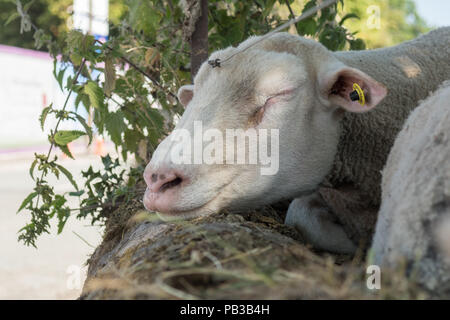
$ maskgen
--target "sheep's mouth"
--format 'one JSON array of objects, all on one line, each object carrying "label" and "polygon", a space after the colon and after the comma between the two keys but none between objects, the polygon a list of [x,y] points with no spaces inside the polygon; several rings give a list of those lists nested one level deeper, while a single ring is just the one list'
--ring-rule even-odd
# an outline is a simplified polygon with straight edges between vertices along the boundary
[{"label": "sheep's mouth", "polygon": [[177,177],[177,178],[162,185],[160,188],[159,192],[161,192],[161,193],[167,190],[168,189],[175,187],[181,184],[182,180],[180,177]]}]

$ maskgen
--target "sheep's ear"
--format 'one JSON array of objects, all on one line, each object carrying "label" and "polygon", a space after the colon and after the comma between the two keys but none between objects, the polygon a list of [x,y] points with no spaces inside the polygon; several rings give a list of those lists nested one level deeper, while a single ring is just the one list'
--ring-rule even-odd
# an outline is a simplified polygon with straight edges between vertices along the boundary
[{"label": "sheep's ear", "polygon": [[191,100],[192,100],[194,91],[194,86],[192,85],[183,85],[185,86],[180,87],[177,95],[180,102],[185,108]]},{"label": "sheep's ear", "polygon": [[[325,104],[333,106],[338,106],[350,112],[364,112],[372,109],[387,95],[387,88],[382,84],[378,82],[363,72],[357,69],[344,66],[337,66],[339,67],[330,68],[319,76],[319,88],[321,98],[325,100]],[[356,82],[363,91],[365,100],[364,105],[361,105],[357,100],[353,101],[350,97],[350,93],[354,91],[353,86]]]}]

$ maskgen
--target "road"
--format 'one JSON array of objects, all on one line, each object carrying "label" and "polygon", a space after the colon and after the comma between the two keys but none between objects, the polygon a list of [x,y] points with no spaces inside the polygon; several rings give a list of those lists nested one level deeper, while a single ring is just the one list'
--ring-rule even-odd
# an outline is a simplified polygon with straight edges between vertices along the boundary
[{"label": "road", "polygon": [[[86,221],[80,221],[70,217],[62,234],[56,235],[54,226],[51,234],[46,234],[40,237],[37,242],[37,249],[25,246],[17,241],[17,231],[26,224],[30,215],[24,211],[18,214],[16,212],[21,202],[32,190],[33,184],[28,172],[32,160],[13,160],[0,160],[0,299],[73,299],[78,297],[81,291],[87,269],[85,263],[96,246],[100,243],[102,231],[100,227],[92,226]],[[101,162],[99,156],[85,156],[78,160],[63,159],[61,163],[74,173],[76,180],[80,181],[80,171],[85,169],[92,164],[94,168],[101,168]],[[59,181],[51,180],[56,182],[56,192],[72,191],[71,184],[62,176]],[[74,201],[73,206],[78,206]]]}]

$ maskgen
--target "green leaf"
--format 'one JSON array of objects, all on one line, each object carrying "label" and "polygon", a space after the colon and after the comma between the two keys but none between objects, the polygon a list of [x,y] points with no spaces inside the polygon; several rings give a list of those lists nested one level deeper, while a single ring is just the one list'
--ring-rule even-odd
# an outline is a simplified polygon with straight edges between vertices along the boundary
[{"label": "green leaf", "polygon": [[77,191],[78,189],[78,188],[77,184],[73,178],[73,176],[67,169],[60,165],[56,163],[55,162],[56,167],[64,174],[74,187]]},{"label": "green leaf", "polygon": [[70,55],[70,59],[73,63],[76,66],[82,65],[81,64],[83,57],[77,52],[75,52]]},{"label": "green leaf", "polygon": [[83,190],[78,190],[80,191],[72,192],[67,193],[71,196],[79,197],[84,194],[85,191]]},{"label": "green leaf", "polygon": [[[317,24],[313,16],[302,21],[297,24],[297,32],[301,35],[313,35],[316,33],[317,29]],[[316,0],[309,0],[305,5],[302,11],[302,13],[304,13],[308,10],[316,6]]]},{"label": "green leaf", "polygon": [[37,192],[33,192],[29,194],[23,201],[17,212],[17,213],[19,212],[27,206],[38,194]]},{"label": "green leaf", "polygon": [[110,97],[115,87],[116,75],[115,68],[112,57],[107,57],[105,61],[105,81],[103,89],[106,96]]},{"label": "green leaf", "polygon": [[325,29],[320,33],[319,38],[320,42],[331,51],[341,50],[345,46],[346,40],[346,34],[345,30],[341,27],[337,26],[339,27],[334,28],[331,26],[327,25],[323,28]]},{"label": "green leaf", "polygon": [[62,146],[60,145],[58,146],[63,153],[69,157],[69,158],[74,159],[74,158],[67,146],[67,145]]},{"label": "green leaf", "polygon": [[20,17],[19,13],[17,12],[15,12],[11,15],[10,15],[6,22],[5,21],[4,26],[6,26],[14,20],[18,18],[19,17]]},{"label": "green leaf", "polygon": [[63,208],[58,211],[58,229],[57,234],[59,234],[62,232],[67,221],[70,216],[70,210],[67,208]]},{"label": "green leaf", "polygon": [[99,87],[97,83],[93,81],[87,81],[86,85],[84,87],[84,91],[89,97],[89,99],[91,103],[94,108],[100,108],[104,106],[104,97],[103,90]]},{"label": "green leaf", "polygon": [[160,24],[161,16],[156,7],[152,5],[152,3],[148,1],[134,0],[129,1],[129,21],[132,27],[138,32],[142,31],[148,37],[152,37],[155,35],[156,31]]},{"label": "green leaf", "polygon": [[86,134],[85,132],[77,130],[60,130],[62,131],[58,131],[54,136],[54,139],[56,143],[60,146],[65,146],[69,143]]},{"label": "green leaf", "polygon": [[52,104],[50,104],[50,105],[43,109],[41,114],[39,118],[40,123],[42,131],[43,129],[44,131],[44,126],[46,118],[50,111],[52,111]]},{"label": "green leaf", "polygon": [[365,50],[366,48],[365,42],[362,39],[358,38],[354,40],[349,40],[350,46],[350,50]]},{"label": "green leaf", "polygon": [[112,141],[117,145],[122,145],[122,132],[126,130],[126,126],[122,112],[118,111],[116,112],[111,112],[106,115],[105,126],[105,127],[108,132],[110,136]]},{"label": "green leaf", "polygon": [[313,35],[316,33],[317,27],[316,21],[312,18],[308,18],[298,23],[297,28],[298,33],[301,35]]},{"label": "green leaf", "polygon": [[70,215],[70,209],[67,207],[62,207],[67,203],[67,199],[62,195],[57,194],[51,204],[53,208],[51,215],[52,216],[56,213],[58,221],[58,233],[59,235],[62,231],[66,222]]},{"label": "green leaf", "polygon": [[340,26],[342,26],[344,22],[348,19],[360,19],[360,18],[357,14],[353,13],[349,13],[347,14],[343,17],[339,23]]},{"label": "green leaf", "polygon": [[65,39],[67,46],[70,49],[81,49],[83,45],[83,41],[84,37],[83,33],[78,30],[74,29],[73,28],[67,35]]},{"label": "green leaf", "polygon": [[30,1],[23,6],[24,13],[25,12],[27,12],[32,5],[35,1],[36,0],[32,0]]},{"label": "green leaf", "polygon": [[322,28],[325,23],[329,21],[330,22],[335,20],[336,12],[332,5],[331,7],[326,8],[321,10],[320,16],[318,19],[319,28]]},{"label": "green leaf", "polygon": [[64,74],[66,70],[67,69],[63,68],[57,72],[57,59],[54,60],[53,74],[58,83],[60,87],[61,91],[63,91],[63,83],[62,83],[64,76]]},{"label": "green leaf", "polygon": [[87,124],[85,119],[80,115],[76,113],[74,113],[77,119],[82,125],[86,131],[87,136],[88,134],[89,140],[89,145],[91,144],[93,137],[93,135],[91,127]]},{"label": "green leaf", "polygon": [[35,167],[38,161],[38,159],[35,159],[32,163],[30,167],[29,173],[32,179],[34,180],[33,174],[34,170]]},{"label": "green leaf", "polygon": [[74,104],[75,106],[75,111],[77,111],[80,103],[82,102],[82,96],[85,95],[81,92],[77,94],[75,100]]},{"label": "green leaf", "polygon": [[143,137],[138,131],[129,129],[126,129],[125,133],[124,131],[124,144],[126,148],[123,148],[130,152],[135,153],[137,150],[138,144],[140,139],[144,138]]}]

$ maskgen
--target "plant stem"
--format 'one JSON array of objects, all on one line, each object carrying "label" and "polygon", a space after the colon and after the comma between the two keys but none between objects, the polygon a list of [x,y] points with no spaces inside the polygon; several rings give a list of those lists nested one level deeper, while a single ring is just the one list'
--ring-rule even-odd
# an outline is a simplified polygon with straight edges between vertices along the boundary
[{"label": "plant stem", "polygon": [[[70,97],[72,92],[73,92],[73,85],[75,85],[82,70],[85,64],[86,60],[84,59],[83,59],[79,68],[73,80],[72,85],[66,98],[65,102],[61,111],[65,111],[66,108]],[[60,123],[62,119],[61,117],[60,117],[57,122],[51,140],[51,144],[45,160],[47,162],[48,162],[52,149],[53,151],[54,143],[54,137],[56,134]],[[36,210],[38,207],[40,198],[40,194],[38,192],[36,203]],[[42,171],[41,176],[39,181],[43,181],[42,180],[44,176],[44,171]]]}]

